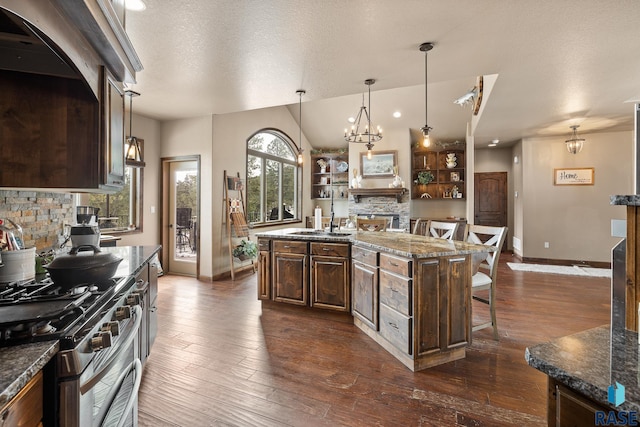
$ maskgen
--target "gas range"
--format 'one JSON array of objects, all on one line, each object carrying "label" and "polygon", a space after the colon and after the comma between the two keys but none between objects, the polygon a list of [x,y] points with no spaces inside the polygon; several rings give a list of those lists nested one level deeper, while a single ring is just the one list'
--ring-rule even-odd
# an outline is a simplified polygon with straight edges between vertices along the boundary
[{"label": "gas range", "polygon": [[133,284],[133,278],[129,277],[111,279],[109,283],[83,285],[64,292],[48,277],[38,280],[34,280],[4,284],[0,284],[0,347],[4,347],[42,341],[59,340],[61,350],[75,348],[94,328],[96,324],[106,321],[104,313],[117,303],[123,292],[127,292]]}]

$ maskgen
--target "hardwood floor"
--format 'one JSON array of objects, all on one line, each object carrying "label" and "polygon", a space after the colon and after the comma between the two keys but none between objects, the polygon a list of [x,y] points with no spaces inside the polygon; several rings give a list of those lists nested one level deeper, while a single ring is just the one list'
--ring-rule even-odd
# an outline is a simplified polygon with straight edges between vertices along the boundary
[{"label": "hardwood floor", "polygon": [[[608,323],[610,315],[610,279],[511,271],[505,262],[515,262],[511,255],[504,253],[500,261],[497,310],[500,341],[493,341],[491,328],[475,332],[465,359],[413,373],[353,325],[350,315],[321,316],[313,310],[282,306],[263,306],[256,298],[256,274],[238,280],[207,283],[179,276],[160,277],[158,303],[159,333],[144,372],[139,401],[139,426],[478,426],[546,426],[546,376],[525,363],[524,352],[527,346]],[[474,303],[474,324],[488,316],[485,305]]]}]

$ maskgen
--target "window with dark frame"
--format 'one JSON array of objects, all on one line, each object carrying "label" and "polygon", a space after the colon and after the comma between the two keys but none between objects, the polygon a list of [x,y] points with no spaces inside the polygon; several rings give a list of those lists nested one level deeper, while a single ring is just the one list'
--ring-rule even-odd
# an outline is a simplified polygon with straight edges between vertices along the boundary
[{"label": "window with dark frame", "polygon": [[293,142],[282,132],[275,129],[267,129],[258,132],[247,140],[247,177],[246,181],[247,221],[255,226],[300,221],[301,213],[300,191],[301,187],[301,168],[297,162],[297,151]]}]

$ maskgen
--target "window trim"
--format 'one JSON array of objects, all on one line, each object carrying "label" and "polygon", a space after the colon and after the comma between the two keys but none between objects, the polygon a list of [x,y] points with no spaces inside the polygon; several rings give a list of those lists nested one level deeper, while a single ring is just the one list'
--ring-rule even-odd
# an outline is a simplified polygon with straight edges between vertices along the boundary
[{"label": "window trim", "polygon": [[[295,201],[297,217],[289,219],[282,219],[270,221],[266,221],[266,214],[264,221],[250,223],[251,228],[257,228],[289,224],[302,223],[302,216],[303,174],[303,164],[298,164],[297,159],[297,152],[298,148],[292,138],[285,132],[277,128],[267,127],[259,130],[250,135],[246,140],[245,145],[245,182],[249,183],[248,158],[249,155],[255,156],[265,160],[271,160],[279,162],[281,164],[289,164],[296,168],[296,178]],[[295,158],[291,160],[276,156],[260,151],[254,150],[249,148],[249,142],[257,135],[263,133],[271,134],[286,143]],[[264,177],[264,173],[261,176],[261,191],[260,198],[263,206],[265,204]],[[248,206],[248,184],[247,186],[247,194],[245,194],[245,206]],[[279,198],[281,201],[282,195],[282,189],[280,186],[279,191]]]}]

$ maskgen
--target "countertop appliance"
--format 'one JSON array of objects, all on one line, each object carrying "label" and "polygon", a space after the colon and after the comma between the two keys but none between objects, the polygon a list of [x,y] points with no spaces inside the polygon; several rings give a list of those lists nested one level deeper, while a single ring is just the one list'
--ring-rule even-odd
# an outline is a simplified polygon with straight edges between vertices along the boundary
[{"label": "countertop appliance", "polygon": [[100,229],[97,220],[100,208],[88,206],[77,206],[76,211],[76,224],[70,227],[70,236],[73,248],[86,245],[90,245],[98,247],[100,244]]},{"label": "countertop appliance", "polygon": [[0,286],[0,346],[9,346],[45,340],[59,340],[60,350],[45,370],[45,419],[58,426],[118,425],[137,426],[137,397],[142,371],[139,355],[139,329],[143,318],[142,299],[132,276],[122,278],[115,278],[107,283],[81,285],[65,293],[48,278],[41,281],[16,282]]}]

